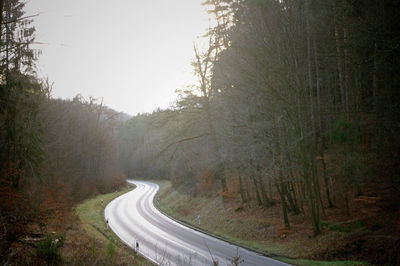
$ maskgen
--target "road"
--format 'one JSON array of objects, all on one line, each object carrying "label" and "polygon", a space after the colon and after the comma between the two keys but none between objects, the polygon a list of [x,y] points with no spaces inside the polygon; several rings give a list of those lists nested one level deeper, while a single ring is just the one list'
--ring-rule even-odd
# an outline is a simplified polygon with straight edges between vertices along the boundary
[{"label": "road", "polygon": [[137,188],[115,199],[108,204],[105,209],[105,216],[111,229],[119,236],[121,240],[155,263],[162,265],[213,265],[213,261],[218,261],[218,265],[232,265],[232,258],[239,257],[241,262],[240,265],[289,265],[256,253],[202,233],[182,225],[172,220],[161,213],[153,206],[153,199],[158,189],[158,185],[153,183],[140,181],[129,181],[137,186]]}]

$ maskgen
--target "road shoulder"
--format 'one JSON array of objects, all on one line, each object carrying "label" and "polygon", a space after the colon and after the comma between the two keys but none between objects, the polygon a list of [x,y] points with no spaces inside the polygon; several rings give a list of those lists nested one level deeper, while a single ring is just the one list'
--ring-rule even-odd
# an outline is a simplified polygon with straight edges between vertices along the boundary
[{"label": "road shoulder", "polygon": [[79,219],[80,222],[79,226],[81,233],[87,234],[87,237],[95,240],[96,246],[94,247],[96,256],[105,257],[107,262],[116,265],[154,265],[148,261],[122,242],[107,225],[104,218],[104,210],[108,203],[114,199],[136,188],[134,185],[128,183],[125,187],[118,191],[111,193],[98,195],[94,198],[84,201],[75,208],[75,213]]}]

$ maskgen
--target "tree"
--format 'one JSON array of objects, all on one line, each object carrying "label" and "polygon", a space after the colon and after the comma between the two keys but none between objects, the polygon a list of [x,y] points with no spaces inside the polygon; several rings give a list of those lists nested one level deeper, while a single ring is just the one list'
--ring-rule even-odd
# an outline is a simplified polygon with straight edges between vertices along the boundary
[{"label": "tree", "polygon": [[31,207],[33,203],[25,196],[24,187],[28,184],[27,180],[38,181],[40,176],[40,168],[43,156],[40,135],[40,124],[37,118],[39,110],[39,102],[42,95],[42,85],[33,75],[32,69],[36,52],[29,47],[34,39],[34,27],[30,26],[31,21],[24,17],[24,2],[16,0],[2,0],[0,4],[0,125],[0,182],[1,186],[0,197],[0,224],[3,229],[0,238],[0,251],[2,255],[6,255],[12,242],[18,239],[26,231],[26,225],[34,218],[34,211]]}]

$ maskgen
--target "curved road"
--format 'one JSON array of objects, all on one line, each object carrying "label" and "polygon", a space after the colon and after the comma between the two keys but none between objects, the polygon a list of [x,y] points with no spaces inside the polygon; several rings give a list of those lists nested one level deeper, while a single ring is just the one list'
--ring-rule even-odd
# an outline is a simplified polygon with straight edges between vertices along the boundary
[{"label": "curved road", "polygon": [[[153,199],[158,189],[158,185],[149,182],[135,181],[129,181],[137,186],[137,188],[115,199],[108,204],[105,209],[105,216],[108,221],[110,228],[129,246],[136,249],[143,255],[159,265],[212,265],[215,260],[219,261],[219,265],[231,265],[234,257],[239,256],[241,261],[240,265],[289,265],[282,262],[274,260],[243,248],[239,247],[194,230],[180,224],[170,219],[158,211],[153,204]],[[136,243],[140,244],[137,249]]]}]

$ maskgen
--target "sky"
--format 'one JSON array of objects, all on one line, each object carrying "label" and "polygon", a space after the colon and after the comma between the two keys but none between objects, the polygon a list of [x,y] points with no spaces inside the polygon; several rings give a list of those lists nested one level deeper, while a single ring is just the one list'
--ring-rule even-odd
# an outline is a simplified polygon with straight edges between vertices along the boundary
[{"label": "sky", "polygon": [[102,99],[105,104],[111,108],[133,115],[145,112],[151,112],[159,107],[166,108],[172,104],[176,98],[175,90],[184,88],[188,85],[196,83],[191,63],[194,57],[193,43],[197,43],[200,47],[205,47],[206,41],[201,36],[205,34],[212,21],[210,16],[201,4],[202,0],[37,0],[29,0],[26,6],[27,15],[39,14],[34,20],[33,24],[36,28],[36,41],[42,43],[34,46],[43,52],[37,63],[37,70],[39,77],[48,78],[53,84],[52,96],[56,98],[71,99],[79,93],[86,99],[90,97]]}]

